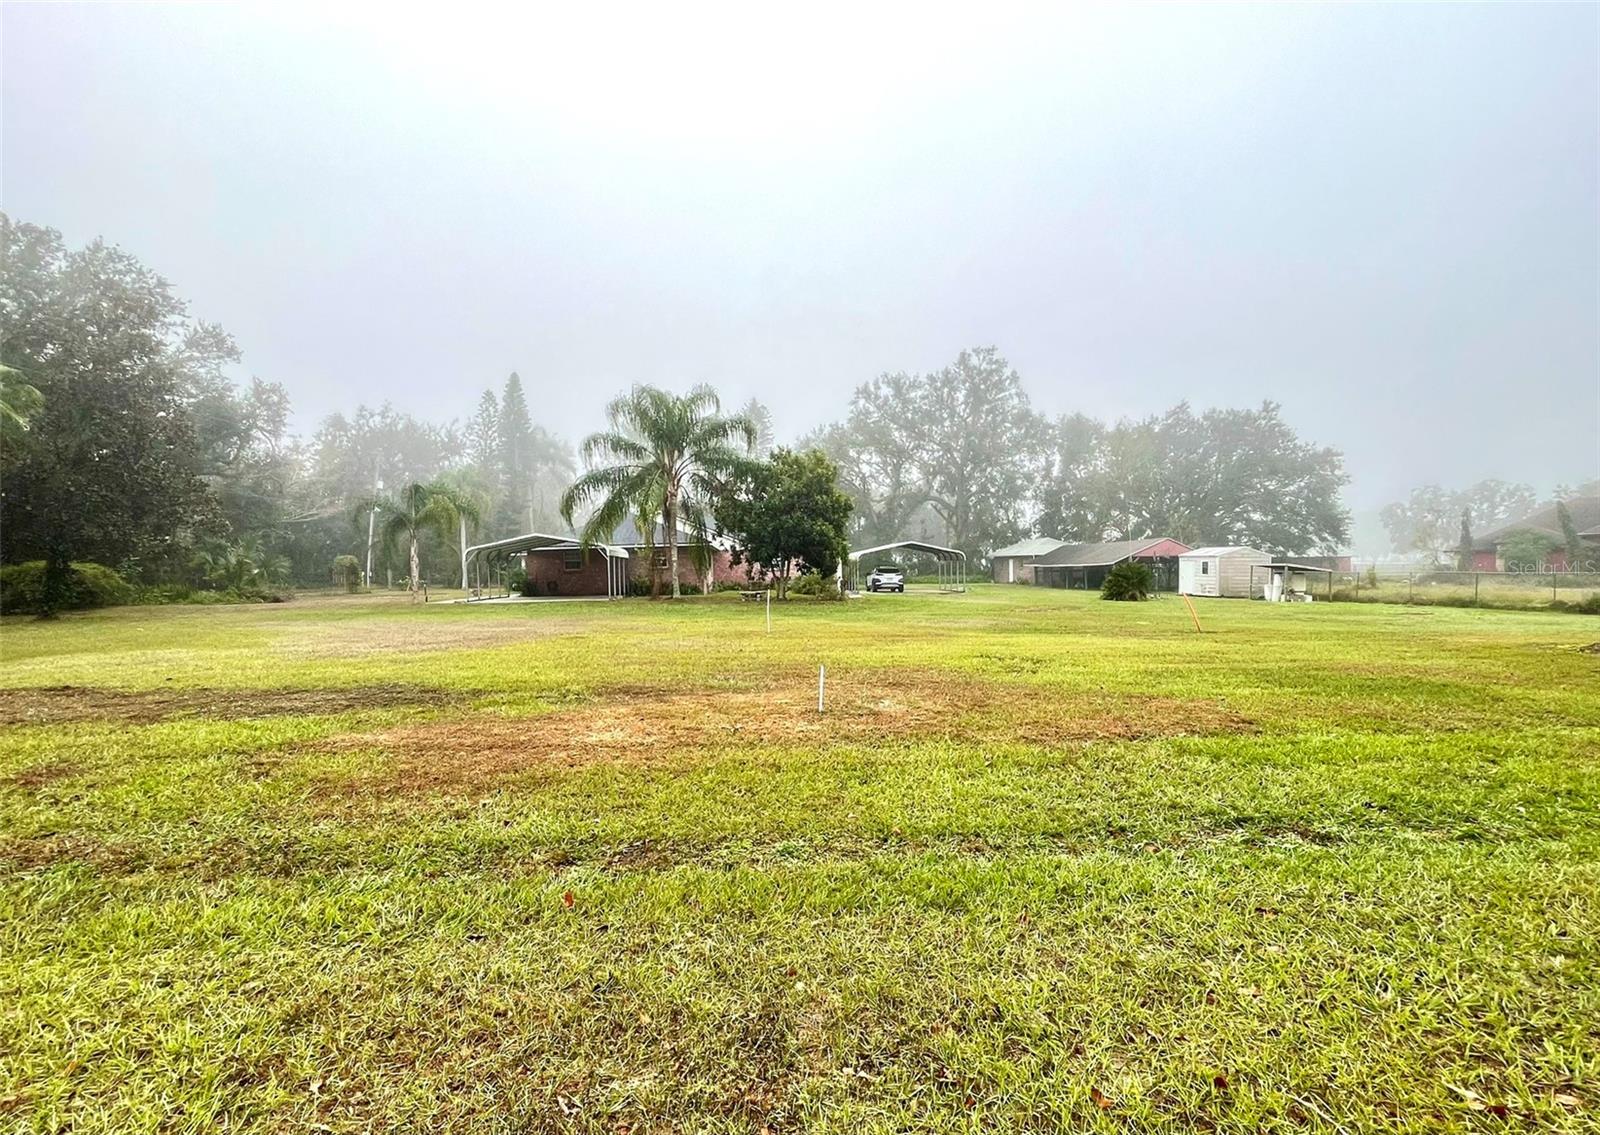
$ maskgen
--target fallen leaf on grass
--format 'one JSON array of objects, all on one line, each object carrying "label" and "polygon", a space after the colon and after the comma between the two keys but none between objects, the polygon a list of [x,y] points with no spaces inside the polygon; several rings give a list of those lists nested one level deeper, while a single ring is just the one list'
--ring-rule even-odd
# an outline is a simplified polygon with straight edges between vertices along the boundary
[{"label": "fallen leaf on grass", "polygon": [[573,909],[575,902],[575,896],[571,890],[567,890],[562,897],[562,904],[568,909]]},{"label": "fallen leaf on grass", "polygon": [[1553,1096],[1554,1102],[1568,1108],[1577,1108],[1581,1106],[1581,1102],[1579,1098],[1567,1093],[1558,1093]]},{"label": "fallen leaf on grass", "polygon": [[1111,1109],[1114,1102],[1096,1087],[1091,1087],[1090,1092],[1090,1097],[1096,1106],[1102,1110],[1107,1110]]},{"label": "fallen leaf on grass", "polygon": [[1214,1088],[1220,1091],[1228,1089],[1230,1085],[1228,1077],[1222,1074],[1218,1074],[1213,1077],[1213,1084]]}]

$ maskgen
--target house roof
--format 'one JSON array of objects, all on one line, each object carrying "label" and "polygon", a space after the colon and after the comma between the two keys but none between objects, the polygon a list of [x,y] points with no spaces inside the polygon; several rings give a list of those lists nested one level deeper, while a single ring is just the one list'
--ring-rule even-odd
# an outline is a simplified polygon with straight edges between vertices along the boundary
[{"label": "house roof", "polygon": [[[1520,520],[1502,525],[1475,539],[1473,549],[1487,551],[1493,549],[1511,533],[1520,530],[1532,530],[1562,541],[1565,537],[1554,502]],[[1580,536],[1600,535],[1600,496],[1585,496],[1568,499],[1564,503]]]},{"label": "house roof", "polygon": [[1036,537],[1026,539],[991,552],[989,558],[1039,556],[1048,554],[1066,545],[1066,541],[1045,537]]},{"label": "house roof", "polygon": [[1137,555],[1144,550],[1166,541],[1168,537],[1153,537],[1139,540],[1084,544],[1065,544],[1037,561],[1036,566],[1105,566],[1115,564]]},{"label": "house roof", "polygon": [[1198,557],[1213,558],[1221,556],[1240,554],[1248,554],[1267,557],[1267,553],[1253,547],[1236,545],[1234,546],[1213,546],[1192,549],[1188,552],[1183,554],[1184,557]]}]

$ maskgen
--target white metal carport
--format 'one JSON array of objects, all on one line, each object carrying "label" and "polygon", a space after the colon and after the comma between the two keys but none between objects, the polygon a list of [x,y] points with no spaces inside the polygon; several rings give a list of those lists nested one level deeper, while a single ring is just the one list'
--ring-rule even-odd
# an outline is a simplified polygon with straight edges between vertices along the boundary
[{"label": "white metal carport", "polygon": [[[473,598],[486,598],[481,594],[485,573],[490,575],[490,582],[498,582],[498,590],[506,590],[504,567],[497,568],[490,562],[495,557],[505,557],[528,552],[578,548],[581,544],[571,536],[560,536],[542,533],[527,533],[519,536],[469,547],[463,557],[473,583]],[[629,550],[617,545],[594,544],[589,546],[606,558],[607,599],[619,598],[627,595]],[[498,581],[493,576],[498,569]]]},{"label": "white metal carport", "polygon": [[933,556],[937,562],[938,590],[949,592],[962,592],[966,591],[965,572],[966,554],[960,550],[915,540],[902,540],[850,552],[848,558],[851,570],[850,581],[850,591],[860,592],[859,567],[862,558],[900,549],[919,552]]}]

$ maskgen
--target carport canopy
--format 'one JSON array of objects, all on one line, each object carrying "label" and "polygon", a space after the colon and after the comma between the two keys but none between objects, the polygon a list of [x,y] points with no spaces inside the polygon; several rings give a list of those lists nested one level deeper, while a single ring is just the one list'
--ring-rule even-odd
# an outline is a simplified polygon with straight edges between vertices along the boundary
[{"label": "carport canopy", "polygon": [[[475,586],[481,589],[483,565],[487,558],[541,551],[578,549],[583,546],[573,537],[534,532],[473,546],[466,549],[463,555],[463,563],[477,571]],[[622,546],[597,543],[589,546],[593,550],[599,552],[607,559],[607,598],[616,598],[627,594],[627,564],[631,553]]]},{"label": "carport canopy", "polygon": [[965,591],[965,553],[961,550],[917,540],[902,540],[850,552],[848,558],[851,568],[851,591],[860,591],[859,569],[862,558],[898,550],[914,551],[932,556],[938,565],[939,589],[943,591]]}]

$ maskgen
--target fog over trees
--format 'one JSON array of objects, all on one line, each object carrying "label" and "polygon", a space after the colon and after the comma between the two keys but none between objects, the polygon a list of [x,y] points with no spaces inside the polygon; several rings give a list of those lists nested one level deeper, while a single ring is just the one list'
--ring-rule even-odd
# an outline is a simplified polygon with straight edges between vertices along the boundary
[{"label": "fog over trees", "polygon": [[[4,559],[102,562],[136,583],[203,587],[221,576],[324,585],[338,556],[356,556],[366,563],[369,524],[375,534],[393,527],[361,504],[426,487],[459,505],[449,521],[407,527],[407,539],[371,542],[379,584],[409,577],[413,537],[423,579],[456,583],[464,545],[528,531],[568,532],[562,498],[584,471],[568,443],[538,421],[539,390],[563,380],[555,374],[487,382],[466,420],[422,421],[387,404],[331,414],[306,438],[289,433],[290,406],[283,386],[257,377],[239,384],[226,373],[241,361],[226,330],[194,319],[168,282],[113,244],[67,249],[58,233],[5,216],[0,360],[7,367],[0,518]],[[929,373],[887,373],[860,383],[840,421],[791,438],[792,451],[821,450],[849,499],[848,539],[856,546],[917,537],[959,547],[975,558],[1028,534],[1080,542],[1167,535],[1189,543],[1250,543],[1280,553],[1339,551],[1349,539],[1348,515],[1340,499],[1347,477],[1339,450],[1297,436],[1270,400],[1254,407],[1197,410],[1186,403],[1142,420],[1101,421],[1077,412],[1051,418],[1033,409],[1025,380],[997,348],[962,350],[948,365]],[[1526,511],[1537,497],[1530,486],[1485,481],[1461,493],[1425,486],[1383,515],[1397,547],[1436,554],[1456,543],[1464,510],[1479,531]],[[754,431],[756,455],[771,453],[786,440],[783,424],[753,399],[737,413]]]}]

